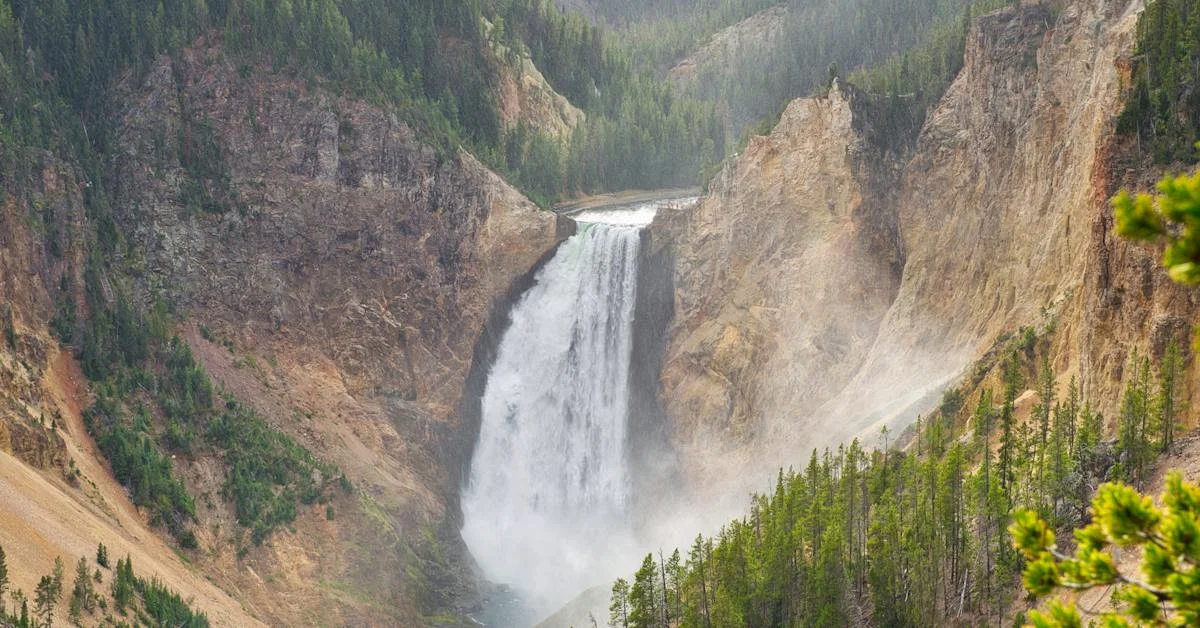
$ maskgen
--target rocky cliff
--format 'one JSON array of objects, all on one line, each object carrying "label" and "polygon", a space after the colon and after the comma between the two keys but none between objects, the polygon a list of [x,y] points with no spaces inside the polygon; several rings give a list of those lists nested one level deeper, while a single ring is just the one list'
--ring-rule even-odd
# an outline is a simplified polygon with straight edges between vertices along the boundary
[{"label": "rocky cliff", "polygon": [[[288,622],[356,622],[414,606],[426,612],[453,607],[472,587],[458,536],[456,496],[463,456],[459,404],[475,345],[495,299],[557,243],[559,235],[554,215],[538,209],[465,152],[441,153],[420,142],[412,129],[386,110],[258,69],[239,73],[216,48],[196,46],[175,61],[164,59],[139,83],[123,86],[120,132],[111,185],[119,201],[119,218],[136,254],[129,259],[147,291],[167,293],[197,326],[189,339],[214,378],[322,458],[338,464],[356,486],[358,505],[345,515],[279,536],[241,562],[234,559],[235,546],[212,537],[213,567],[233,579],[264,615]],[[206,195],[224,206],[195,208],[184,172],[205,158],[215,173]],[[202,514],[202,520],[232,523],[223,503]],[[193,469],[200,491],[208,489],[205,469]]]},{"label": "rocky cliff", "polygon": [[678,439],[696,451],[715,438],[762,444],[752,437],[768,433],[791,449],[826,444],[913,418],[945,383],[1001,336],[1022,326],[1055,327],[1055,370],[1063,375],[1080,374],[1089,399],[1106,411],[1115,404],[1125,356],[1136,345],[1160,353],[1170,337],[1185,346],[1197,299],[1157,270],[1154,252],[1116,239],[1107,200],[1119,185],[1144,185],[1159,173],[1136,159],[1134,149],[1115,135],[1140,2],[1068,2],[1056,13],[1039,4],[1004,10],[977,19],[969,32],[964,68],[928,118],[914,149],[893,169],[886,158],[867,152],[870,116],[859,113],[843,90],[792,103],[771,136],[759,138],[713,182],[710,192],[692,211],[664,216],[654,228],[677,237],[675,275],[681,290],[660,395],[678,427]]},{"label": "rocky cliff", "polygon": [[739,159],[727,167],[711,185],[710,192],[691,210],[662,212],[654,227],[675,242],[676,314],[662,380],[662,393],[687,448],[699,452],[719,450],[719,444],[765,436],[771,429],[764,416],[796,417],[812,410],[846,385],[864,359],[898,286],[901,254],[886,181],[896,176],[886,157],[868,144],[854,124],[854,95],[836,86],[826,96],[792,102],[772,135],[754,138]]},{"label": "rocky cliff", "polygon": [[555,91],[524,49],[517,51],[495,40],[491,25],[487,24],[491,49],[499,75],[498,85],[495,90],[502,125],[505,131],[523,123],[533,132],[546,134],[558,138],[565,143],[570,140],[571,133],[586,117],[583,111],[573,105],[563,96]]},{"label": "rocky cliff", "polygon": [[[143,75],[128,78],[115,89],[111,106],[119,126],[106,151],[104,184],[122,238],[113,255],[124,276],[110,278],[147,305],[160,298],[186,322],[180,331],[217,384],[257,411],[274,427],[345,473],[354,489],[328,504],[304,506],[293,524],[272,534],[261,546],[248,544],[222,491],[225,473],[218,455],[203,450],[174,462],[196,502],[200,548],[186,567],[127,499],[83,429],[80,412],[89,405],[86,379],[48,331],[58,300],[72,297],[59,283],[80,285],[87,235],[98,228],[83,207],[90,181],[49,154],[35,190],[21,197],[3,195],[0,229],[0,314],[11,314],[16,341],[0,350],[0,451],[0,463],[18,470],[3,475],[13,490],[39,494],[47,481],[56,491],[30,500],[30,510],[0,521],[0,544],[10,549],[38,517],[56,521],[36,556],[9,553],[18,584],[29,591],[57,554],[71,562],[103,540],[120,556],[131,550],[140,576],[160,575],[222,625],[252,625],[253,617],[279,625],[334,624],[420,625],[432,614],[466,610],[481,587],[459,538],[457,495],[470,437],[459,408],[474,349],[496,302],[552,248],[565,234],[554,214],[540,210],[465,151],[433,148],[391,110],[340,94],[316,79],[299,80],[263,67],[236,66],[216,43],[200,41],[175,58],[162,57]],[[76,293],[79,315],[87,303]]]}]

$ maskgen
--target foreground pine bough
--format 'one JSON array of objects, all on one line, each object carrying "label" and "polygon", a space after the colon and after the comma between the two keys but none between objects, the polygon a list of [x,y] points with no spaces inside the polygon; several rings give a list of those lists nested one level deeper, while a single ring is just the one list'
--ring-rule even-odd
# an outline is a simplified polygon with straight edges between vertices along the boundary
[{"label": "foreground pine bough", "polygon": [[[1126,484],[1111,483],[1101,486],[1091,508],[1092,523],[1073,532],[1076,546],[1073,556],[1060,551],[1051,527],[1033,511],[1025,509],[1016,512],[1010,530],[1014,545],[1028,561],[1022,576],[1026,589],[1035,596],[1046,595],[1058,587],[1081,590],[1101,586],[1117,585],[1112,599],[1120,604],[1118,612],[1105,613],[1100,617],[1105,626],[1126,626],[1144,623],[1155,625],[1196,625],[1200,620],[1200,489],[1184,481],[1178,471],[1168,474],[1161,507]],[[1030,611],[1029,618],[1033,626],[1070,628],[1083,625],[1075,604],[1052,601],[1046,612]],[[1109,546],[1142,551],[1141,574],[1124,573],[1115,565]]]}]

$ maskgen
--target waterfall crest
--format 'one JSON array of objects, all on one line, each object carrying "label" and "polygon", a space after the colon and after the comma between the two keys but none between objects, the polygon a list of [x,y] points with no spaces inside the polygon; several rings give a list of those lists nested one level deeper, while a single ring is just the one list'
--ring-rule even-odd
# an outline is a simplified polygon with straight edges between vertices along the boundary
[{"label": "waterfall crest", "polygon": [[639,253],[639,227],[581,223],[579,232],[563,243],[511,311],[511,326],[503,336],[483,394],[480,432],[462,502],[464,518],[463,537],[487,577],[520,591],[535,608],[550,609],[571,596],[628,569],[633,548],[629,516],[630,482],[626,446],[629,405],[629,376]]}]

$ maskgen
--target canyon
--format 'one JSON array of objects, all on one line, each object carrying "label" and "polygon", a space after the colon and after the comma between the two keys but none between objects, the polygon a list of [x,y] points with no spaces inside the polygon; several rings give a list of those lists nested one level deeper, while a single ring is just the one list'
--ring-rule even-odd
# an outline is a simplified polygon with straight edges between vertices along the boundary
[{"label": "canyon", "polygon": [[[114,256],[128,272],[110,280],[148,305],[161,298],[179,314],[179,332],[219,387],[259,412],[270,425],[343,471],[353,487],[325,507],[310,506],[261,545],[238,548],[236,515],[222,495],[220,461],[205,452],[174,463],[197,500],[199,552],[180,552],[129,500],[84,428],[82,416],[93,396],[71,352],[50,329],[63,299],[85,311],[84,279],[85,239],[98,230],[84,206],[91,182],[77,165],[45,153],[26,200],[0,196],[0,294],[14,321],[16,344],[0,349],[0,485],[28,508],[2,512],[0,534],[15,584],[29,592],[54,559],[89,555],[100,540],[185,594],[217,624],[428,624],[469,615],[496,593],[463,540],[464,503],[487,408],[485,386],[519,302],[579,228],[572,219],[538,207],[462,147],[438,146],[387,108],[310,81],[232,62],[216,39],[200,39],[175,58],[162,56],[142,75],[122,80],[112,95],[119,125],[103,178],[122,238]],[[1129,82],[1140,0],[1067,1],[1058,11],[1034,2],[977,17],[968,32],[964,66],[908,148],[885,144],[868,94],[840,79],[821,94],[791,102],[769,135],[755,137],[717,173],[697,201],[665,206],[636,238],[638,276],[626,282],[630,328],[622,443],[640,490],[613,498],[645,520],[630,533],[663,539],[661,527],[706,531],[745,509],[747,490],[761,490],[780,466],[801,463],[809,451],[858,437],[873,445],[882,427],[901,432],[1001,338],[1031,327],[1050,338],[1050,363],[1059,381],[1078,376],[1081,390],[1113,422],[1129,355],[1136,348],[1158,359],[1173,339],[1191,356],[1189,339],[1200,299],[1157,268],[1158,251],[1116,238],[1108,199],[1120,188],[1147,189],[1163,171],[1115,129]],[[506,127],[522,123],[564,139],[584,118],[525,57],[501,82],[498,98]],[[225,207],[198,205],[189,186],[194,159],[210,159],[209,194]],[[746,29],[768,28],[781,8],[714,39],[712,46],[734,46]],[[42,233],[27,217],[35,206],[55,229]],[[1200,390],[1189,376],[1182,395],[1195,408]]]}]

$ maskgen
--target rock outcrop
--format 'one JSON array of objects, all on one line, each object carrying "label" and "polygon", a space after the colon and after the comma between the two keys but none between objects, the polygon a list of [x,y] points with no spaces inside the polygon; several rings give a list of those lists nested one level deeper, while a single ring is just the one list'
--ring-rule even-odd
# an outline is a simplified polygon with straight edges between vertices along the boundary
[{"label": "rock outcrop", "polygon": [[754,138],[741,156],[712,182],[709,193],[691,210],[661,212],[652,229],[675,241],[676,316],[663,374],[662,395],[682,437],[695,452],[721,450],[719,444],[767,435],[765,416],[799,416],[828,399],[848,382],[864,359],[898,286],[901,252],[884,180],[894,176],[885,157],[863,140],[863,132],[854,125],[854,94],[835,85],[826,96],[792,102],[772,135]]},{"label": "rock outcrop", "polygon": [[964,68],[928,118],[917,143],[895,173],[887,160],[866,150],[870,116],[860,115],[842,90],[792,103],[771,136],[758,139],[713,182],[710,193],[690,212],[663,217],[654,228],[676,235],[676,280],[681,290],[660,395],[677,426],[677,440],[697,452],[714,438],[741,444],[786,442],[794,462],[796,447],[820,446],[912,419],[952,377],[1002,335],[1024,326],[1056,327],[1054,369],[1063,376],[1080,375],[1086,395],[1102,410],[1112,410],[1127,353],[1137,345],[1159,355],[1171,337],[1184,346],[1196,313],[1196,297],[1171,283],[1155,264],[1155,252],[1120,241],[1114,236],[1108,199],[1119,185],[1144,186],[1160,173],[1133,158],[1133,148],[1115,135],[1140,2],[1068,2],[1057,14],[1038,4],[1003,10],[976,19],[968,36]]}]

